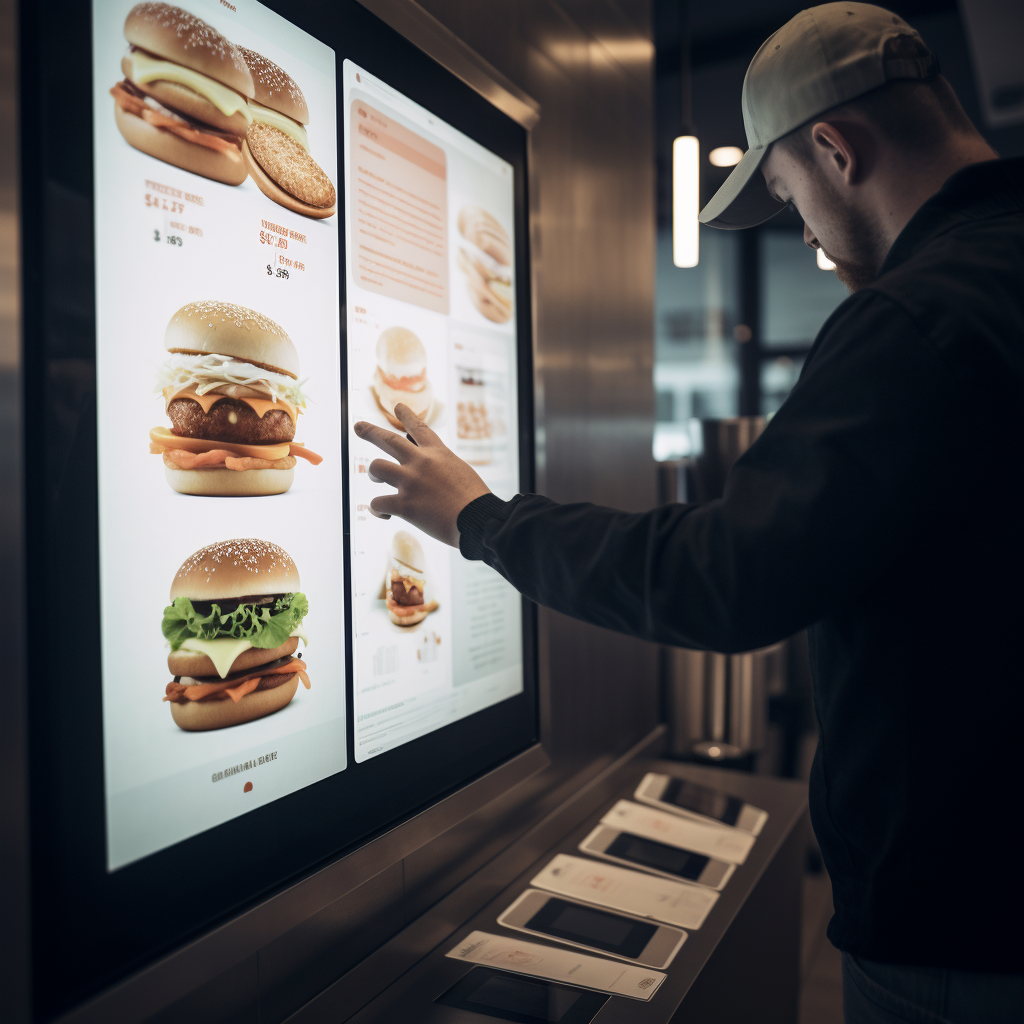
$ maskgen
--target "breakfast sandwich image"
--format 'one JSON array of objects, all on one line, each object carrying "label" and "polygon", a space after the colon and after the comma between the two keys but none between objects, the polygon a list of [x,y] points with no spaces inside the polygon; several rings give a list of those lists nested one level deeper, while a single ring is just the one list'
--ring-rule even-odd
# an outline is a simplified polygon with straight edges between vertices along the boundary
[{"label": "breakfast sandwich image", "polygon": [[254,82],[254,98],[249,105],[251,119],[242,148],[243,158],[249,174],[262,192],[276,203],[298,214],[319,219],[330,217],[336,213],[336,190],[330,179],[311,155],[305,127],[309,122],[308,108],[302,91],[289,75],[275,63],[252,50],[240,46],[240,51]]},{"label": "breakfast sandwich image", "polygon": [[125,79],[110,89],[115,101],[114,115],[118,129],[129,144],[144,153],[204,177],[230,185],[240,185],[249,174],[242,157],[242,143],[250,123],[248,100],[254,96],[254,82],[240,50],[209,24],[177,6],[152,2],[136,4],[127,16],[123,31],[130,47],[120,66]]},{"label": "breakfast sandwich image", "polygon": [[237,725],[270,715],[286,707],[295,696],[299,682],[310,689],[306,663],[295,653],[300,639],[308,643],[302,622],[309,608],[294,561],[281,547],[258,538],[225,540],[205,546],[188,557],[175,574],[170,587],[170,603],[163,611],[162,632],[170,647],[167,663],[174,680],[165,686],[164,702],[169,703],[173,721],[184,731],[205,731]]},{"label": "breakfast sandwich image", "polygon": [[379,407],[390,424],[404,431],[404,427],[394,414],[395,406],[403,402],[418,416],[428,423],[436,418],[439,408],[430,382],[427,377],[427,352],[420,338],[407,327],[394,326],[386,329],[379,336],[376,347],[377,365],[373,373],[372,388]]},{"label": "breakfast sandwich image", "polygon": [[467,205],[460,210],[457,222],[459,231],[464,241],[460,246],[457,260],[459,268],[466,276],[469,296],[476,309],[487,319],[496,323],[505,323],[512,317],[513,299],[511,275],[512,245],[508,234],[496,218],[480,207]]},{"label": "breakfast sandwich image", "polygon": [[403,529],[394,534],[390,545],[382,595],[390,620],[397,626],[408,627],[418,624],[439,607],[439,602],[429,598],[426,563],[422,546],[415,536]]},{"label": "breakfast sandwich image", "polygon": [[291,487],[298,458],[317,466],[323,458],[294,440],[297,421],[307,402],[298,376],[299,357],[289,335],[277,323],[251,309],[223,301],[209,300],[187,303],[172,316],[163,339],[169,358],[160,371],[156,390],[161,391],[172,428],[156,427],[150,431],[150,453],[161,455],[169,485],[181,494],[214,496],[257,496],[283,493]]}]

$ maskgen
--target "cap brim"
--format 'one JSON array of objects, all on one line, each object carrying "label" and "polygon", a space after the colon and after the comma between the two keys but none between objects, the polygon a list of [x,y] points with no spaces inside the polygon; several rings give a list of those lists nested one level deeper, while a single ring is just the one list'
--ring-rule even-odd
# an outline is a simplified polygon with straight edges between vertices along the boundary
[{"label": "cap brim", "polygon": [[769,193],[760,166],[767,154],[769,146],[749,148],[711,200],[699,214],[699,221],[712,227],[731,230],[753,227],[766,221],[784,210],[788,204],[776,201]]}]

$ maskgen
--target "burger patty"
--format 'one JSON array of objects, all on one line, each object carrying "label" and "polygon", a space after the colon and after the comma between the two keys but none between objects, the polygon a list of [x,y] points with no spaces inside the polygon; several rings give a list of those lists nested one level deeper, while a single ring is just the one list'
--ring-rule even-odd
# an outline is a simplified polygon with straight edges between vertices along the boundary
[{"label": "burger patty", "polygon": [[172,422],[172,431],[177,436],[244,444],[267,444],[288,442],[294,440],[295,426],[289,414],[283,410],[270,410],[261,417],[248,405],[236,399],[224,398],[212,406],[209,413],[205,413],[200,405],[190,398],[175,398],[168,406],[167,413]]},{"label": "burger patty", "polygon": [[392,580],[391,587],[391,595],[395,604],[403,606],[415,606],[423,604],[423,596],[419,588],[413,585],[407,588],[404,580]]}]

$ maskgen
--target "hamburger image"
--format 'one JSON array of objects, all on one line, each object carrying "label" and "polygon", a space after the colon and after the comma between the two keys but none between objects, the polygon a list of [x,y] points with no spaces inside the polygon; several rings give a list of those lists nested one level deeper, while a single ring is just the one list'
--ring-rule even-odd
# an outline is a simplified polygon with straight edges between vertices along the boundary
[{"label": "hamburger image", "polygon": [[404,427],[394,414],[396,404],[403,403],[427,423],[436,411],[433,390],[426,374],[427,353],[420,339],[407,328],[396,326],[385,329],[379,337],[376,348],[377,366],[373,375],[372,387],[381,410],[390,423],[404,431]]},{"label": "hamburger image", "polygon": [[164,3],[138,3],[128,14],[123,31],[130,47],[121,64],[124,80],[110,89],[115,101],[115,122],[129,145],[153,157],[205,177],[230,185],[240,185],[248,175],[242,156],[242,142],[250,122],[248,101],[254,94],[253,79],[239,49],[205,21],[180,8]]},{"label": "hamburger image", "polygon": [[257,539],[234,539],[211,544],[193,553],[179,568],[170,586],[170,605],[163,610],[162,632],[169,644],[168,667],[174,678],[166,687],[163,700],[169,703],[174,722],[185,731],[203,731],[241,724],[280,711],[294,698],[300,680],[308,690],[310,686],[304,661],[294,655],[300,639],[307,643],[302,621],[308,610],[308,601],[301,591],[298,571],[291,557],[278,545]]},{"label": "hamburger image", "polygon": [[323,458],[294,441],[297,418],[307,402],[298,379],[299,359],[290,337],[279,325],[256,311],[230,303],[210,300],[189,303],[173,314],[165,332],[165,347],[170,356],[158,375],[157,390],[161,391],[172,428],[158,427],[150,431],[150,452],[161,455],[170,487],[182,494],[217,496],[251,496],[284,493],[292,484],[297,457],[318,465]]},{"label": "hamburger image", "polygon": [[438,602],[426,600],[426,583],[425,560],[422,548],[418,540],[408,532],[401,530],[394,535],[391,543],[384,587],[386,606],[391,621],[398,626],[407,627],[423,621],[429,613],[438,607]]},{"label": "hamburger image", "polygon": [[470,299],[483,316],[495,323],[505,323],[511,318],[513,306],[511,274],[512,254],[511,240],[503,227],[491,214],[477,206],[465,206],[460,210],[457,221],[459,232],[467,244],[460,246],[457,259],[459,268],[466,276]]},{"label": "hamburger image", "polygon": [[336,214],[336,190],[330,179],[311,156],[305,126],[309,121],[307,104],[299,87],[285,71],[276,64],[252,50],[239,47],[240,51],[253,79],[255,99],[249,103],[251,121],[241,150],[247,171],[261,191],[270,199],[293,212],[312,218],[325,218]]}]

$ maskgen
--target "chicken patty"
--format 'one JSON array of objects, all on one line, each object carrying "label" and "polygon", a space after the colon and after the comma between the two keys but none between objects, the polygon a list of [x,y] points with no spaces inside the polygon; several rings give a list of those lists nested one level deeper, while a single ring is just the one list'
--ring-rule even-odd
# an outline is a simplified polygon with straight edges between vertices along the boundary
[{"label": "chicken patty", "polygon": [[268,411],[261,417],[248,405],[235,399],[225,398],[213,405],[208,413],[204,413],[202,407],[191,398],[176,398],[168,406],[167,413],[172,422],[172,431],[177,436],[244,444],[266,444],[288,442],[294,440],[295,426],[287,411],[275,409]]}]

